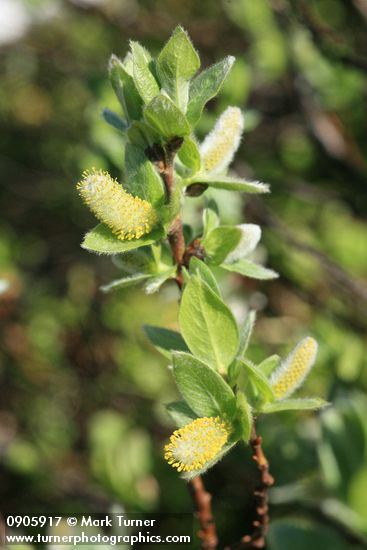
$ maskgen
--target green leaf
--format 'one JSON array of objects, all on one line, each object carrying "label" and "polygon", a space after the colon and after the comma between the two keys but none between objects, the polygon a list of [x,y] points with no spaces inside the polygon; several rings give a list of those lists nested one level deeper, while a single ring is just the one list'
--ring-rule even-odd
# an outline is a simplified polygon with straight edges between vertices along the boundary
[{"label": "green leaf", "polygon": [[187,284],[183,294],[179,314],[179,321],[182,334],[192,353],[212,367],[224,373],[234,357],[237,351],[239,341],[237,325],[231,311],[215,292],[203,281],[198,276],[193,275]]},{"label": "green leaf", "polygon": [[214,265],[220,265],[231,251],[238,245],[242,235],[241,230],[236,227],[228,226],[221,226],[214,229],[201,241],[206,253],[208,262]]},{"label": "green leaf", "polygon": [[124,63],[116,56],[112,54],[109,64],[109,74],[112,86],[128,121],[137,120],[142,117],[142,101],[134,83],[133,79],[126,69],[126,58]]},{"label": "green leaf", "polygon": [[314,398],[287,399],[265,404],[260,408],[260,411],[267,414],[272,413],[293,410],[313,410],[323,408],[331,404],[320,398]]},{"label": "green leaf", "polygon": [[236,402],[235,397],[231,389],[221,376],[212,369],[191,355],[180,352],[175,352],[172,354],[173,360],[173,374],[179,390],[184,399],[189,406],[200,417],[209,416],[233,417],[236,407]]},{"label": "green leaf", "polygon": [[158,262],[153,254],[153,246],[147,246],[145,247],[141,247],[137,249],[113,256],[112,261],[118,268],[122,270],[124,276],[140,274],[145,274],[149,275],[157,273],[157,266]]},{"label": "green leaf", "polygon": [[187,404],[183,401],[176,401],[178,402],[173,402],[167,405],[166,406],[167,411],[171,417],[175,425],[180,428],[188,424],[197,418],[197,416]]},{"label": "green leaf", "polygon": [[188,121],[194,126],[199,120],[205,105],[209,100],[216,96],[229,73],[236,58],[229,56],[205,70],[192,81],[189,94],[189,103],[187,113]]},{"label": "green leaf", "polygon": [[242,326],[240,330],[240,342],[238,352],[238,357],[244,357],[247,350],[252,333],[256,319],[256,310],[251,310],[244,321]]},{"label": "green leaf", "polygon": [[168,280],[174,278],[176,274],[176,266],[170,268],[165,271],[158,274],[150,279],[145,285],[145,292],[148,294],[152,294],[158,291],[163,284]]},{"label": "green leaf", "polygon": [[184,284],[185,285],[189,283],[191,277],[190,276],[188,269],[184,266],[182,268],[182,276]]},{"label": "green leaf", "polygon": [[156,229],[149,234],[144,236],[139,239],[129,240],[119,240],[106,225],[101,223],[86,234],[81,245],[86,250],[100,254],[119,254],[144,246],[152,244],[163,236],[161,228]]},{"label": "green leaf", "polygon": [[149,125],[166,139],[177,137],[183,137],[190,134],[190,126],[185,116],[172,101],[172,100],[163,94],[159,94],[147,105],[144,111],[144,117]]},{"label": "green leaf", "polygon": [[105,121],[110,125],[124,134],[126,133],[128,126],[126,122],[118,115],[114,112],[107,108],[106,108],[102,110],[102,115]]},{"label": "green leaf", "polygon": [[246,442],[248,442],[250,438],[253,422],[251,407],[248,402],[243,392],[239,391],[236,396],[237,406],[237,415],[236,417],[239,423],[241,438]]},{"label": "green leaf", "polygon": [[159,327],[148,325],[144,325],[143,329],[146,335],[152,344],[159,349],[162,354],[171,359],[171,351],[189,351],[187,346],[180,333],[167,329]]},{"label": "green leaf", "polygon": [[147,158],[143,150],[137,146],[127,143],[125,149],[125,166],[127,178],[125,186],[132,194],[148,201],[158,210],[164,204],[165,196],[165,192],[162,180],[151,162]]},{"label": "green leaf", "polygon": [[144,102],[147,104],[159,93],[159,86],[151,70],[152,62],[151,56],[147,50],[137,42],[131,40],[130,44],[133,62],[133,78],[136,88]]},{"label": "green leaf", "polygon": [[200,66],[200,59],[191,42],[186,32],[179,25],[174,31],[171,37],[166,44],[159,55],[157,61],[157,73],[162,86],[167,93],[181,110],[185,112],[187,107],[189,88],[189,79],[196,73]]},{"label": "green leaf", "polygon": [[260,226],[253,224],[243,224],[235,226],[241,231],[241,238],[238,245],[225,259],[226,264],[235,262],[245,258],[254,251],[258,244],[261,237],[261,230]]},{"label": "green leaf", "polygon": [[228,382],[232,388],[236,387],[237,386],[237,382],[239,375],[241,372],[241,365],[239,361],[235,358],[229,366],[228,369]]},{"label": "green leaf", "polygon": [[151,146],[155,143],[158,143],[160,139],[158,134],[144,121],[134,121],[131,125],[128,130],[128,137],[130,142],[134,145],[144,150]]},{"label": "green leaf", "polygon": [[251,261],[246,259],[243,259],[236,262],[229,264],[222,264],[221,267],[231,272],[235,272],[247,277],[262,280],[268,280],[277,278],[279,275],[274,271],[270,269],[264,267]]},{"label": "green leaf", "polygon": [[194,139],[193,140],[190,136],[186,136],[183,143],[178,152],[178,156],[182,163],[187,167],[194,173],[198,172],[201,167],[201,158],[199,150],[197,145]]},{"label": "green leaf", "polygon": [[253,386],[259,394],[260,401],[266,402],[267,401],[274,401],[274,394],[270,384],[263,372],[258,369],[253,363],[246,359],[243,359],[239,361],[242,368],[238,381],[238,384],[241,389],[245,390],[247,386],[247,382],[250,381]]},{"label": "green leaf", "polygon": [[136,285],[150,278],[152,276],[149,274],[137,274],[126,277],[120,278],[100,287],[103,292],[108,293],[114,290],[121,289]]},{"label": "green leaf", "polygon": [[257,181],[249,182],[238,177],[232,177],[213,174],[202,173],[193,176],[185,181],[185,185],[190,185],[194,183],[202,183],[217,189],[223,189],[233,191],[238,191],[250,193],[265,193],[269,192],[269,185]]},{"label": "green leaf", "polygon": [[259,369],[263,372],[265,376],[269,378],[273,371],[275,371],[279,366],[280,368],[281,361],[281,357],[277,355],[272,355],[263,361],[258,365],[258,369]]},{"label": "green leaf", "polygon": [[218,213],[213,207],[209,206],[203,210],[203,225],[204,229],[203,234],[203,241],[207,237],[210,232],[218,227],[220,223],[220,221]]},{"label": "green leaf", "polygon": [[202,280],[206,282],[211,289],[219,296],[221,296],[221,292],[217,282],[214,275],[208,266],[201,260],[200,260],[195,256],[191,258],[189,267],[191,272],[198,275]]}]

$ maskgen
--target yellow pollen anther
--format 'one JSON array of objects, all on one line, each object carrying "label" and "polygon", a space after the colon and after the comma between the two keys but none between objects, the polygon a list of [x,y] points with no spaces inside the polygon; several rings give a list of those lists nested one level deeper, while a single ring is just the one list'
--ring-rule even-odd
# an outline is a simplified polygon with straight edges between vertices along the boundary
[{"label": "yellow pollen anther", "polygon": [[220,452],[227,441],[230,433],[227,424],[219,417],[205,417],[196,419],[182,428],[175,431],[170,437],[170,441],[165,447],[165,458],[169,464],[180,472],[189,472],[195,470],[200,470],[206,464],[214,459]]},{"label": "yellow pollen anther", "polygon": [[101,170],[95,170],[94,168],[90,171],[83,172],[83,178],[77,185],[78,192],[95,216],[102,222],[106,224],[119,239],[124,240],[137,239],[150,232],[158,220],[158,216],[152,205],[148,202],[138,197],[135,197],[125,191],[120,184],[107,173]]}]

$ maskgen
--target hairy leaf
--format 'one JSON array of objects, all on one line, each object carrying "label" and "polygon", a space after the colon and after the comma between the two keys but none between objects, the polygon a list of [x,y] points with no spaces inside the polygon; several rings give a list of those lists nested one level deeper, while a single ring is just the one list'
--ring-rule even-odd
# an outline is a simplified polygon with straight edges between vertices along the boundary
[{"label": "hairy leaf", "polygon": [[121,132],[125,134],[127,130],[128,126],[125,120],[124,120],[117,114],[111,110],[107,108],[106,108],[102,110],[102,115],[105,121],[110,125]]},{"label": "hairy leaf", "polygon": [[112,86],[119,101],[123,109],[125,115],[128,121],[137,120],[142,116],[142,100],[139,94],[132,77],[127,70],[126,65],[126,59],[124,63],[116,56],[112,54],[109,64],[109,73]]},{"label": "hairy leaf", "polygon": [[146,335],[152,344],[158,348],[164,355],[170,358],[172,351],[189,351],[187,346],[180,333],[167,329],[150,325],[144,325],[143,329]]},{"label": "hairy leaf", "polygon": [[195,275],[190,278],[183,293],[179,314],[179,320],[182,334],[193,354],[213,368],[217,368],[220,372],[224,372],[236,354],[239,341],[237,325],[231,311],[216,293],[202,280]]},{"label": "hairy leaf", "polygon": [[215,265],[220,265],[231,251],[235,249],[241,238],[241,231],[237,227],[227,226],[221,226],[214,229],[210,232],[207,235],[202,241],[207,257],[207,261]]},{"label": "hairy leaf", "polygon": [[217,95],[221,87],[228,75],[235,60],[233,56],[229,56],[205,70],[193,80],[190,87],[189,100],[187,115],[189,122],[195,126],[200,118],[205,105],[208,101]]},{"label": "hairy leaf", "polygon": [[194,274],[196,273],[202,280],[206,282],[211,289],[219,296],[221,296],[221,292],[218,284],[214,275],[208,266],[201,260],[194,256],[190,261],[190,271]]},{"label": "hairy leaf", "polygon": [[272,413],[293,410],[313,410],[323,408],[329,405],[328,402],[320,398],[315,397],[315,398],[286,399],[265,404],[260,409],[262,413]]},{"label": "hairy leaf", "polygon": [[168,280],[174,277],[176,273],[176,267],[174,266],[156,275],[149,279],[145,285],[145,292],[148,294],[152,294],[158,291],[163,284]]},{"label": "hairy leaf", "polygon": [[146,120],[150,126],[164,137],[166,138],[183,137],[190,134],[190,127],[185,116],[172,101],[172,100],[163,94],[159,94],[148,104],[144,111],[144,115]]},{"label": "hairy leaf", "polygon": [[133,77],[135,85],[141,97],[146,104],[150,102],[159,92],[159,86],[150,68],[152,61],[149,52],[137,42],[131,40],[130,44],[133,62]]},{"label": "hairy leaf", "polygon": [[246,259],[244,259],[228,264],[225,263],[220,266],[228,271],[229,271],[238,273],[246,277],[262,280],[268,280],[277,278],[279,275],[274,271],[270,269],[264,267],[251,261]]},{"label": "hairy leaf", "polygon": [[256,311],[252,309],[248,314],[240,330],[240,343],[238,351],[238,357],[244,357],[247,350],[252,333],[256,319]]},{"label": "hairy leaf", "polygon": [[241,438],[246,442],[248,442],[250,438],[253,421],[252,416],[251,407],[248,402],[243,392],[239,391],[236,396],[237,406],[237,417],[240,427],[241,434]]},{"label": "hairy leaf", "polygon": [[151,162],[147,158],[143,150],[137,146],[127,143],[125,149],[125,167],[127,178],[125,185],[128,191],[137,196],[148,201],[157,209],[163,205],[165,197],[165,192],[162,180]]},{"label": "hairy leaf", "polygon": [[202,173],[193,176],[185,182],[186,185],[190,185],[194,183],[202,183],[214,188],[234,191],[238,191],[256,194],[269,192],[269,185],[256,181],[250,182],[237,177],[233,177],[211,174]]},{"label": "hairy leaf", "polygon": [[177,427],[183,427],[197,418],[197,416],[187,404],[183,401],[176,401],[178,402],[173,402],[167,405],[166,406],[167,411],[171,417],[173,421]]},{"label": "hairy leaf", "polygon": [[199,150],[197,145],[194,139],[190,136],[186,136],[183,143],[178,152],[178,156],[182,163],[187,167],[194,173],[198,172],[201,167],[201,159]]},{"label": "hairy leaf", "polygon": [[269,382],[265,375],[252,363],[248,359],[244,359],[240,361],[242,369],[238,382],[240,387],[245,389],[247,385],[247,379],[251,382],[259,394],[261,401],[274,401],[274,394]]},{"label": "hairy leaf", "polygon": [[221,376],[205,364],[191,355],[181,352],[173,352],[173,374],[179,390],[184,399],[191,409],[199,416],[212,416],[231,417],[235,414],[236,402],[235,397],[231,389]]},{"label": "hairy leaf", "polygon": [[213,207],[209,206],[203,210],[203,225],[204,229],[203,234],[203,240],[207,237],[210,232],[219,226],[220,222],[219,216],[217,211]]},{"label": "hairy leaf", "polygon": [[152,276],[149,274],[145,274],[137,273],[137,274],[115,280],[107,284],[100,287],[102,291],[106,293],[110,292],[114,290],[121,289],[136,285],[150,278]]},{"label": "hairy leaf", "polygon": [[265,375],[266,377],[270,377],[270,376],[276,369],[280,367],[281,361],[281,357],[277,355],[272,355],[263,361],[258,365],[258,369],[262,371]]},{"label": "hairy leaf", "polygon": [[143,236],[139,239],[127,240],[119,240],[106,225],[101,223],[86,234],[81,245],[86,250],[100,254],[119,254],[144,246],[151,245],[162,237],[162,229],[156,229],[149,234]]},{"label": "hairy leaf", "polygon": [[129,140],[132,144],[139,147],[144,151],[153,144],[159,142],[159,134],[152,129],[145,121],[139,120],[132,123],[127,132]]},{"label": "hairy leaf", "polygon": [[174,31],[171,37],[166,44],[159,55],[157,61],[157,71],[159,79],[163,88],[182,111],[185,112],[187,107],[189,88],[189,79],[196,73],[200,66],[200,59],[191,42],[186,32],[179,25]]}]

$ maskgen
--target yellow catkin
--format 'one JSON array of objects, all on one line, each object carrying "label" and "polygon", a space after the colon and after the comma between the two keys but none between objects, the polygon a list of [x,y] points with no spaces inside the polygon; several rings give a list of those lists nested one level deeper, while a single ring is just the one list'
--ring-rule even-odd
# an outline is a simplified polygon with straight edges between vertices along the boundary
[{"label": "yellow catkin", "polygon": [[235,153],[238,149],[244,127],[244,118],[240,109],[236,107],[228,107],[219,118],[214,128],[205,139],[200,148],[202,158],[202,162],[205,170],[210,173],[219,173],[224,171],[228,166],[232,160]]},{"label": "yellow catkin", "polygon": [[83,172],[83,178],[77,185],[78,191],[83,200],[98,219],[109,227],[114,234],[121,240],[126,240],[137,239],[150,232],[159,219],[156,212],[150,203],[138,197],[135,197],[125,191],[120,184],[107,173],[101,170],[93,170]]},{"label": "yellow catkin", "polygon": [[291,353],[281,367],[274,372],[271,379],[271,383],[276,399],[281,399],[287,397],[295,391],[300,386],[312,367],[315,361],[318,347],[316,340],[310,337],[308,337],[299,342],[299,343]]},{"label": "yellow catkin", "polygon": [[196,419],[182,428],[175,431],[172,435],[169,442],[165,447],[165,458],[171,466],[181,472],[190,472],[194,470],[199,470],[218,455],[227,441],[229,436],[229,431],[225,422],[219,417],[206,417]]}]

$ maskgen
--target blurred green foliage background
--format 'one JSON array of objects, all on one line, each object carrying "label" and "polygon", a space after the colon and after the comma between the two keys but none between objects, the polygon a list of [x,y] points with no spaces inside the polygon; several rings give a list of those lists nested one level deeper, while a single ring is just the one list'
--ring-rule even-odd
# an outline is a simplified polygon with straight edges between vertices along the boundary
[{"label": "blurred green foliage background", "polygon": [[[119,272],[109,259],[90,255],[79,247],[83,233],[95,223],[76,195],[75,184],[83,170],[95,164],[119,176],[123,163],[121,137],[101,119],[102,107],[119,110],[106,74],[109,54],[124,55],[129,37],[141,41],[155,54],[179,22],[188,30],[206,66],[229,53],[237,57],[236,65],[219,99],[211,103],[200,124],[201,137],[211,128],[217,115],[228,105],[239,105],[246,113],[247,130],[234,166],[240,175],[271,183],[272,195],[251,200],[217,191],[223,219],[260,223],[264,230],[262,258],[282,276],[269,284],[228,275],[222,282],[228,301],[240,319],[251,306],[260,312],[250,355],[256,362],[272,353],[285,354],[302,335],[311,334],[320,342],[319,360],[302,394],[320,394],[334,405],[320,414],[281,413],[261,420],[259,427],[277,484],[271,494],[272,525],[267,546],[272,550],[340,550],[367,548],[367,400],[366,339],[367,313],[366,132],[367,61],[361,54],[367,51],[367,4],[365,0],[184,0],[2,0],[0,31],[0,162],[1,166],[0,273],[0,511],[21,513],[106,511],[116,502],[129,511],[188,512],[192,505],[185,485],[163,460],[161,447],[172,429],[163,405],[177,396],[165,360],[153,350],[140,329],[144,322],[176,329],[178,292],[172,284],[158,296],[127,290],[105,296],[97,289]],[[256,480],[249,450],[240,446],[204,478],[214,497],[214,509],[223,542],[234,542],[251,526],[251,494]],[[188,220],[198,216],[202,199],[193,199],[187,211]]]}]

